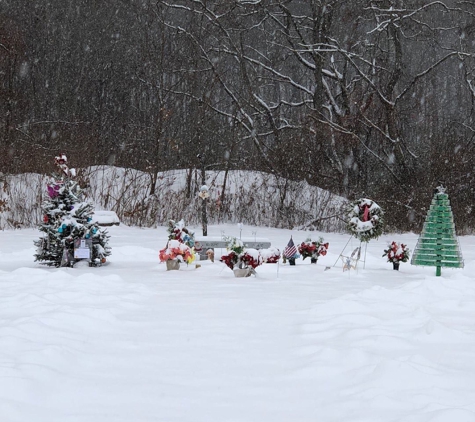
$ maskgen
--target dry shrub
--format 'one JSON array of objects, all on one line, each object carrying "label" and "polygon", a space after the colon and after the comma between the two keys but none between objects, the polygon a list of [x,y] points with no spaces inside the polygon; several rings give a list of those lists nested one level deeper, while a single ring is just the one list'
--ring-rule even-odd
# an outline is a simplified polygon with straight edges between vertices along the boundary
[{"label": "dry shrub", "polygon": [[[228,173],[226,183],[224,183],[224,172],[212,171],[206,173],[210,196],[207,200],[208,224],[241,222],[249,225],[288,228],[295,227],[325,231],[340,231],[344,229],[340,209],[344,199],[301,181],[290,181],[261,172],[232,171]],[[177,170],[160,173],[154,194],[150,195],[151,179],[149,174],[137,170],[107,166],[94,166],[78,171],[78,179],[86,194],[95,205],[96,209],[115,211],[125,225],[152,227],[163,225],[171,218],[183,218],[190,225],[200,225],[202,201],[197,195],[200,185],[197,170],[196,177],[191,178],[192,187],[186,187],[186,170]],[[9,208],[1,213],[3,223],[7,228],[16,227],[34,227],[42,219],[41,206],[46,190],[47,176],[33,174],[7,177],[5,192],[8,199]],[[195,193],[190,197],[186,194],[190,190]],[[226,184],[224,196],[222,190]]]}]

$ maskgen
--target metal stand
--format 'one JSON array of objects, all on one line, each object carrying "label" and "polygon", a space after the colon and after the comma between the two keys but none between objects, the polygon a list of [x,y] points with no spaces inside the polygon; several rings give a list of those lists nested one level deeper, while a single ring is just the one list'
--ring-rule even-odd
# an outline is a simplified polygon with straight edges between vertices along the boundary
[{"label": "metal stand", "polygon": [[344,255],[344,251],[345,251],[348,245],[354,236],[352,235],[344,247],[334,264],[333,267],[335,267],[341,258],[343,265],[343,271],[354,269],[355,271],[357,268],[358,262],[361,261],[363,262],[363,270],[365,267],[366,256],[367,250],[367,241],[365,244],[364,258],[365,259],[361,260],[361,246],[362,242],[360,240],[360,245],[352,251],[351,255]]},{"label": "metal stand", "polygon": [[338,261],[342,255],[348,245],[353,237],[353,235],[351,236],[350,237],[348,241],[345,245],[342,251],[335,262],[333,266],[334,268],[338,262]]}]

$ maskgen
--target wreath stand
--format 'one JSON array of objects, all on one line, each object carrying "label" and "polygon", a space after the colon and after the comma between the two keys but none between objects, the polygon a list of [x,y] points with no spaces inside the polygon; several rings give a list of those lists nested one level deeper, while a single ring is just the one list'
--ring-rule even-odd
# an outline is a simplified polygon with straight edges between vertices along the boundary
[{"label": "wreath stand", "polygon": [[[335,267],[340,259],[342,259],[343,271],[352,270],[350,269],[356,270],[359,262],[362,261],[363,263],[363,270],[365,267],[366,256],[367,250],[367,246],[368,242],[361,242],[360,240],[360,245],[354,249],[350,255],[345,255],[344,253],[350,242],[354,236],[352,235],[347,242],[344,247],[334,264],[333,267]],[[365,245],[364,252],[364,259],[361,259],[361,255],[362,243],[366,244]]]},{"label": "wreath stand", "polygon": [[[370,240],[378,237],[382,234],[383,218],[384,213],[377,203],[367,198],[360,198],[349,205],[348,212],[349,221],[347,227],[351,234],[350,238],[343,249],[334,265],[334,267],[341,258],[343,266],[343,271],[354,269],[355,271],[360,260],[363,262],[363,270],[365,266],[367,251],[367,245]],[[360,242],[359,247],[355,248],[350,255],[345,255],[344,253],[353,236]],[[361,255],[362,243],[365,243],[364,258],[361,260]]]}]

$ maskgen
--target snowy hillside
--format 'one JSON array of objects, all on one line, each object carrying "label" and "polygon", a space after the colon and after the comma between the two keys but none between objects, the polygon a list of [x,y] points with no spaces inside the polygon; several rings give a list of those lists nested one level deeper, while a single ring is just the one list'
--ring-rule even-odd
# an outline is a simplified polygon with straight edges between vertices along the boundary
[{"label": "snowy hillside", "polygon": [[[288,228],[300,226],[323,230],[342,230],[344,226],[339,218],[341,214],[341,206],[345,200],[317,187],[310,186],[304,181],[299,182],[286,180],[264,173],[240,171],[231,171],[225,176],[224,172],[210,171],[206,173],[206,183],[210,190],[210,197],[207,209],[210,223],[241,222],[248,224]],[[165,224],[171,218],[182,218],[191,223],[198,223],[200,219],[201,199],[197,196],[201,185],[198,171],[176,170],[158,174],[155,186],[155,193],[151,194],[152,184],[150,175],[133,169],[127,169],[108,166],[96,166],[78,171],[78,178],[98,210],[112,210],[117,213],[121,221],[129,225],[152,227]],[[8,201],[6,210],[0,207],[0,229],[19,227],[34,227],[42,218],[40,206],[46,194],[46,186],[49,176],[34,174],[5,176],[0,187]]]},{"label": "snowy hillside", "polygon": [[[0,420],[7,422],[316,422],[473,422],[475,417],[475,236],[459,238],[466,263],[463,270],[442,270],[442,277],[435,277],[435,269],[402,264],[397,272],[381,256],[389,240],[401,241],[414,248],[418,237],[412,234],[385,236],[370,242],[357,271],[343,272],[339,255],[348,241],[347,235],[274,229],[244,225],[243,237],[265,237],[282,250],[292,235],[297,244],[308,236],[323,236],[329,243],[329,253],[312,266],[308,260],[297,260],[297,265],[265,264],[257,268],[257,277],[239,279],[221,262],[201,261],[201,268],[183,266],[179,271],[168,271],[158,260],[158,252],[165,244],[167,233],[163,226],[153,230],[122,226],[110,228],[112,253],[107,266],[93,269],[79,263],[76,268],[52,269],[33,263],[33,241],[40,233],[35,229],[0,231]],[[240,235],[236,224],[209,226],[209,236]],[[359,245],[350,240],[346,252]]]}]

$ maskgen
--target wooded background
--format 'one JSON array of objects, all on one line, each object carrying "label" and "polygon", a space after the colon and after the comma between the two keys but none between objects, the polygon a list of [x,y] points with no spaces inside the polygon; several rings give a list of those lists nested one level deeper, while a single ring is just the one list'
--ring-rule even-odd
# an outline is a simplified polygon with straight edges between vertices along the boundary
[{"label": "wooded background", "polygon": [[189,197],[196,197],[191,188],[192,169],[221,170],[257,170],[295,181],[304,181],[348,198],[369,197],[377,201],[389,215],[390,230],[420,230],[435,187],[442,182],[447,188],[458,227],[466,232],[475,227],[474,194],[475,1],[338,0],[212,0],[47,0],[0,0],[0,172],[11,174],[30,172],[48,173],[53,170],[52,157],[64,151],[76,168],[105,164],[142,170],[149,174],[149,195],[156,194],[158,172],[174,169],[189,169]]}]

